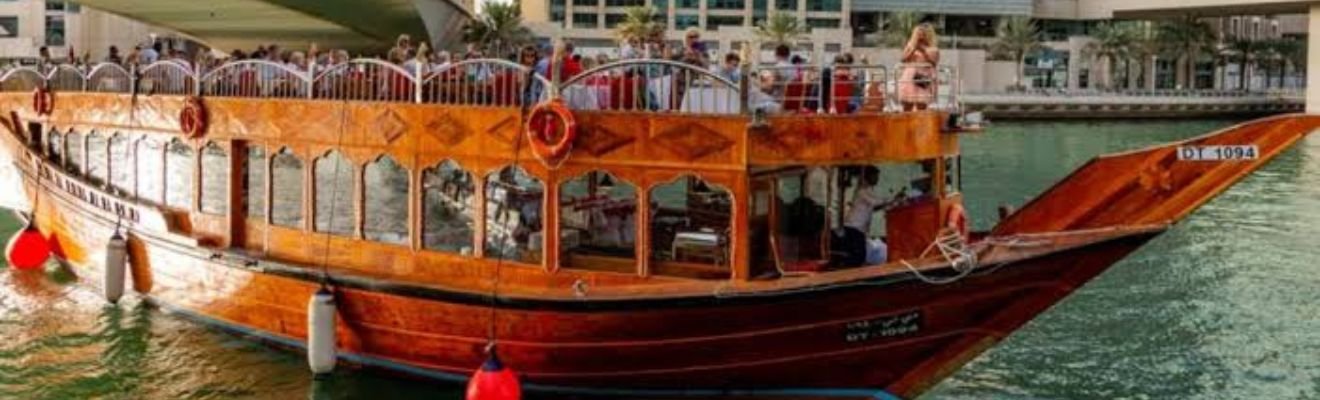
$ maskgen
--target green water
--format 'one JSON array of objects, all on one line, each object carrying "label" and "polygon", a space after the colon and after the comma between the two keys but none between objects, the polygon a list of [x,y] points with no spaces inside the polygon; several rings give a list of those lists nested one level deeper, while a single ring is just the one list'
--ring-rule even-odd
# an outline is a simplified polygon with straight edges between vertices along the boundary
[{"label": "green water", "polygon": [[[928,394],[924,399],[1082,399],[1101,398],[1320,399],[1320,312],[1311,304],[1320,288],[1320,170],[1320,137],[1289,152],[1004,341]],[[98,294],[81,287],[53,283],[48,274],[29,274],[0,270],[0,398],[68,399],[73,398],[145,399],[287,398],[459,399],[459,389],[451,385],[396,378],[362,371],[340,371],[326,381],[311,380],[302,355],[275,350],[143,305],[130,295],[117,307],[104,305]],[[1128,122],[997,124],[990,133],[964,139],[964,188],[976,226],[983,228],[990,225],[998,203],[1019,205],[1097,153],[1135,148],[1199,134],[1227,125],[1228,121],[1182,121],[1174,122]],[[14,220],[0,218],[0,231],[16,230]]]}]

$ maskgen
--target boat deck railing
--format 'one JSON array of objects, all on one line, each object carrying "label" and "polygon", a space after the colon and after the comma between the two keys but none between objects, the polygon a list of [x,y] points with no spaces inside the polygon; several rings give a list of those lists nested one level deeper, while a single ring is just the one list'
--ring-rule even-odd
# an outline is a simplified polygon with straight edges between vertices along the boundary
[{"label": "boat deck railing", "polygon": [[[558,95],[571,109],[714,115],[741,115],[758,111],[769,113],[825,114],[881,113],[901,110],[904,102],[919,101],[936,110],[958,111],[959,78],[953,67],[903,63],[892,68],[876,65],[813,66],[743,66],[726,74],[675,61],[648,59],[624,60],[596,67],[568,78],[546,77],[527,66],[500,59],[468,60],[429,69],[419,64],[398,65],[375,59],[354,59],[327,66],[302,68],[264,60],[238,60],[204,70],[178,60],[167,60],[140,67],[105,63],[93,65],[24,66],[10,68],[0,75],[0,92],[22,92],[45,88],[51,91],[181,95],[190,96],[397,102],[502,107],[525,107]],[[913,88],[918,88],[924,98],[912,99]]]}]

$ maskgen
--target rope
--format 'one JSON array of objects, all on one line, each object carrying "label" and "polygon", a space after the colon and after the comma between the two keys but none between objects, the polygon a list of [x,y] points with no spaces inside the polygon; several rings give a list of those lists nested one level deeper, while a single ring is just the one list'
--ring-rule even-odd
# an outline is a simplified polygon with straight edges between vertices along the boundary
[{"label": "rope", "polygon": [[[323,242],[323,248],[322,259],[320,264],[321,274],[321,281],[320,283],[323,289],[328,286],[330,278],[328,272],[328,265],[330,254],[330,243],[333,232],[325,232],[325,238]],[[334,151],[339,151],[342,145],[342,139],[347,126],[348,110],[349,101],[343,100],[341,103],[344,107],[341,113],[340,128],[337,133]],[[328,230],[333,231],[335,227],[335,217],[340,190],[332,190],[330,208],[329,213]],[[309,166],[313,169],[313,187],[316,187],[315,176],[315,166],[316,162],[314,157]],[[341,163],[336,163],[332,176],[336,179],[339,175]],[[313,204],[313,213],[312,217],[313,230],[315,230],[315,204]],[[268,162],[268,173],[272,166],[273,162]],[[274,199],[267,199],[268,203]],[[273,173],[268,175],[273,178]],[[273,182],[266,183],[273,185]]]}]

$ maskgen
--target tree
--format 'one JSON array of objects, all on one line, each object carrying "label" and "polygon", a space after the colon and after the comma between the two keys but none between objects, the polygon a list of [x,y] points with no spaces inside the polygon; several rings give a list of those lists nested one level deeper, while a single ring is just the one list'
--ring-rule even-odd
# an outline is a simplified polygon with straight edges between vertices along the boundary
[{"label": "tree", "polygon": [[626,42],[644,42],[661,40],[666,27],[658,21],[656,9],[652,7],[640,6],[635,6],[626,8],[624,19],[616,27],[616,33],[620,39]]},{"label": "tree", "polygon": [[1092,35],[1093,41],[1087,45],[1085,51],[1094,56],[1101,68],[1100,80],[1102,87],[1109,89],[1114,88],[1113,76],[1114,64],[1121,59],[1126,60],[1130,51],[1129,46],[1133,32],[1130,24],[1107,22],[1099,24]]},{"label": "tree", "polygon": [[[1299,40],[1284,38],[1268,41],[1270,57],[1272,62],[1277,69],[1279,80],[1278,88],[1283,88],[1286,80],[1288,68],[1290,65],[1294,71],[1304,69],[1304,65],[1306,60],[1306,50],[1305,43]],[[1269,81],[1267,78],[1267,86]]]},{"label": "tree", "polygon": [[519,5],[515,2],[507,2],[491,1],[485,3],[480,15],[475,19],[467,23],[463,28],[463,38],[466,43],[475,44],[485,52],[497,56],[511,54],[524,45],[531,42],[532,34],[530,30],[523,26]]},{"label": "tree", "polygon": [[1239,38],[1228,41],[1224,49],[1226,58],[1236,60],[1239,66],[1238,89],[1244,91],[1248,90],[1248,71],[1251,65],[1256,62],[1260,54],[1266,47],[1264,42],[1256,39],[1246,38]]},{"label": "tree", "polygon": [[1014,60],[1017,64],[1015,79],[1015,87],[1019,88],[1023,87],[1022,80],[1025,73],[1025,60],[1027,56],[1041,48],[1041,36],[1038,26],[1029,17],[1021,16],[1016,16],[1001,19],[997,28],[997,40],[991,48],[994,52]]},{"label": "tree", "polygon": [[925,15],[920,13],[904,11],[890,13],[884,20],[880,32],[880,41],[883,46],[902,49],[906,44],[916,26],[918,26],[925,17]]},{"label": "tree", "polygon": [[1155,89],[1156,84],[1154,59],[1166,53],[1169,48],[1153,24],[1149,22],[1144,22],[1134,28],[1133,35],[1130,42],[1131,56],[1139,61],[1139,67],[1144,83],[1138,84],[1138,87],[1144,86],[1148,89]]},{"label": "tree", "polygon": [[1178,19],[1163,21],[1157,27],[1159,39],[1171,50],[1175,50],[1178,55],[1177,64],[1179,71],[1176,75],[1178,85],[1188,89],[1194,87],[1195,79],[1196,63],[1202,53],[1209,52],[1217,40],[1216,35],[1212,27],[1194,15],[1188,15]]},{"label": "tree", "polygon": [[806,26],[793,13],[781,12],[776,12],[771,14],[755,28],[754,33],[762,40],[766,43],[774,46],[783,45],[793,46],[797,42],[806,34],[807,30]]}]

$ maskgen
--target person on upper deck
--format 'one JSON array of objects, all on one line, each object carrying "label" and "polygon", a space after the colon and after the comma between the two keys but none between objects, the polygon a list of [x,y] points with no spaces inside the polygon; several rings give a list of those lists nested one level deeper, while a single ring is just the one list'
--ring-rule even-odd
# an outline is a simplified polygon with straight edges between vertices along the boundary
[{"label": "person on upper deck", "polygon": [[725,55],[723,62],[712,67],[712,72],[721,77],[727,79],[735,84],[741,82],[741,57],[736,53],[730,52]]},{"label": "person on upper deck", "polygon": [[936,81],[936,67],[939,62],[939,55],[934,28],[928,23],[923,23],[916,26],[902,53],[902,69],[899,82],[899,100],[902,104],[904,111],[924,110],[935,97]]},{"label": "person on upper deck", "polygon": [[109,48],[107,57],[105,58],[105,62],[109,63],[122,65],[124,60],[120,54],[119,50],[117,46],[112,45]]}]

